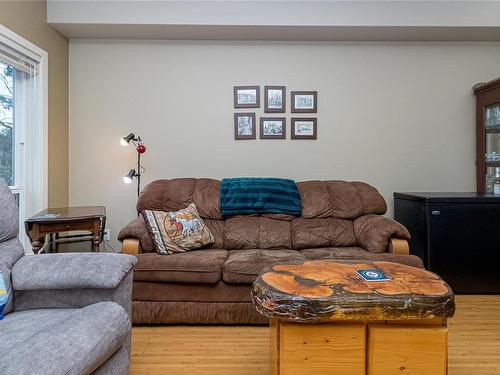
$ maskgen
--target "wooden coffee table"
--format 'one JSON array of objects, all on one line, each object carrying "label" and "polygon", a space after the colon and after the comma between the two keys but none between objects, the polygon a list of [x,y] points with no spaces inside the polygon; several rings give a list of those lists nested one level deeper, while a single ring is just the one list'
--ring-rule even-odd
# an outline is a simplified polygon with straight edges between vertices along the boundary
[{"label": "wooden coffee table", "polygon": [[[271,319],[271,366],[273,374],[288,375],[296,374],[375,375],[409,374],[416,375],[447,375],[447,318],[452,317],[455,311],[454,294],[448,285],[438,276],[428,271],[408,266],[387,262],[317,260],[275,265],[264,270],[254,284],[251,296],[258,311]],[[356,270],[374,270],[389,277],[389,281],[365,281]]]}]

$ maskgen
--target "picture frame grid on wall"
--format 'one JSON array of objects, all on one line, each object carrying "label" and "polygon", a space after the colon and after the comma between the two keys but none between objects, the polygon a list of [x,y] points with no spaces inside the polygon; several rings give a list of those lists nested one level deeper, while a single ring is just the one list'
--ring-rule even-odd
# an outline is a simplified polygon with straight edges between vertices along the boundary
[{"label": "picture frame grid on wall", "polygon": [[318,106],[317,101],[317,91],[291,91],[291,113],[317,113]]},{"label": "picture frame grid on wall", "polygon": [[252,112],[248,112],[244,113],[234,113],[234,134],[235,140],[252,140],[256,139],[256,113]]},{"label": "picture frame grid on wall", "polygon": [[260,117],[260,128],[259,139],[286,139],[286,117]]},{"label": "picture frame grid on wall", "polygon": [[257,85],[253,86],[233,86],[233,95],[234,107],[235,109],[242,108],[260,108],[260,86]]},{"label": "picture frame grid on wall", "polygon": [[[287,115],[286,103],[287,99],[286,85],[264,85],[264,103],[263,110],[257,110],[253,112],[234,112],[234,140],[257,140],[257,131],[259,131],[259,139],[286,139]],[[317,113],[318,107],[318,91],[310,91],[298,90],[289,92],[291,104],[290,109],[291,114],[298,114]],[[292,140],[317,140],[318,121],[316,117],[290,117],[290,132]],[[260,85],[248,86],[233,86],[234,109],[261,108],[260,99]],[[269,114],[278,113],[283,114],[275,117]],[[257,130],[257,120],[259,120],[259,126]]]},{"label": "picture frame grid on wall", "polygon": [[281,86],[266,85],[264,88],[264,113],[286,113],[286,86]]},{"label": "picture frame grid on wall", "polygon": [[291,117],[291,139],[303,140],[307,139],[311,139],[316,140],[317,138],[317,118],[307,118]]}]

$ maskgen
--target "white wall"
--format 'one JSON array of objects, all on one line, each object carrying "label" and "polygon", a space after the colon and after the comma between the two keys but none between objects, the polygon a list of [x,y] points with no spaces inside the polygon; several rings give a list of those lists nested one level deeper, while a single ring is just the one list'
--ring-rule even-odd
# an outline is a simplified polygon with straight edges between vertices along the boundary
[{"label": "white wall", "polygon": [[[135,151],[119,146],[118,140],[132,130],[140,134],[148,147],[144,160],[146,182],[159,178],[190,177],[271,176],[293,178],[297,180],[318,179],[362,180],[377,186],[388,202],[392,213],[392,192],[397,191],[472,191],[475,187],[474,99],[471,88],[475,83],[492,79],[500,75],[500,44],[424,44],[365,44],[361,43],[341,44],[150,42],[81,40],[70,42],[70,201],[72,205],[106,205],[112,237],[116,237],[118,230],[134,217],[135,187],[123,184],[122,177],[135,164]],[[287,86],[287,140],[234,141],[232,86],[245,84],[254,85],[274,84]],[[318,90],[318,141],[290,140],[289,90]]]}]

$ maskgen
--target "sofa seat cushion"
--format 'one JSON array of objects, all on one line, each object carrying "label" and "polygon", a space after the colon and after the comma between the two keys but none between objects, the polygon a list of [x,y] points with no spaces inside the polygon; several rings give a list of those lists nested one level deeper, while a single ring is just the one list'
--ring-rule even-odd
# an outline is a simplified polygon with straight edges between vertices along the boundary
[{"label": "sofa seat cushion", "polygon": [[[218,302],[170,302],[148,301],[133,301],[133,320],[134,324],[220,324],[226,325],[231,324],[269,324],[269,319],[260,314],[255,308],[252,302],[237,302],[233,303],[229,302],[222,303]],[[168,370],[160,373],[165,375],[178,374],[204,374],[208,373],[217,374],[232,374],[231,370],[224,368],[216,372],[201,368],[199,371],[194,371],[168,372]],[[177,346],[169,347],[164,350],[177,351],[178,345],[187,346],[189,341],[193,350],[199,350],[199,346],[196,341],[189,340],[191,337],[185,336],[183,340],[179,340]],[[201,328],[192,328],[193,331],[199,332]],[[220,355],[231,355],[229,348],[226,353]],[[203,339],[202,335],[195,338]],[[235,329],[242,330],[238,328],[231,328],[231,330]],[[190,357],[184,357],[187,361]],[[140,373],[146,375],[151,373]]]},{"label": "sofa seat cushion", "polygon": [[223,272],[223,279],[226,283],[245,284],[249,284],[254,282],[261,271],[266,266],[277,263],[291,261],[300,261],[305,259],[303,255],[299,252],[294,250],[273,250],[251,249],[245,250],[234,250],[229,252],[228,258],[224,265]]},{"label": "sofa seat cushion", "polygon": [[132,301],[180,302],[228,302],[232,303],[247,302],[252,302],[251,297],[251,284],[228,284],[221,280],[219,282],[210,284],[176,283],[140,282],[133,282]]},{"label": "sofa seat cushion", "polygon": [[0,375],[18,375],[87,374],[91,373],[101,365],[118,350],[126,341],[130,328],[130,321],[128,315],[121,306],[113,302],[101,302],[79,309],[44,309],[13,312],[7,315],[4,320],[0,321],[0,351],[1,355],[0,366]]},{"label": "sofa seat cushion", "polygon": [[221,274],[223,265],[227,258],[228,254],[227,250],[217,249],[205,249],[203,250],[191,251],[183,253],[176,253],[169,255],[162,255],[155,253],[138,254],[138,261],[134,269],[134,281],[167,282],[200,283],[217,283],[221,278]]},{"label": "sofa seat cushion", "polygon": [[387,253],[372,253],[360,247],[334,247],[332,248],[318,248],[301,250],[301,254],[307,259],[313,260],[324,259],[347,260],[358,260],[381,261],[385,261],[403,264],[419,268],[423,268],[423,263],[421,259],[414,255],[406,255]]}]

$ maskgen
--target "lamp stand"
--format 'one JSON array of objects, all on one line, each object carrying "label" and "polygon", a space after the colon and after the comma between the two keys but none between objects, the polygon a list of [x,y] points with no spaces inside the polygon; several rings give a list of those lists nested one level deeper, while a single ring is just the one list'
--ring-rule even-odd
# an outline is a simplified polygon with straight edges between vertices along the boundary
[{"label": "lamp stand", "polygon": [[137,196],[138,198],[140,194],[141,176],[141,153],[139,152],[137,152],[137,191]]}]

